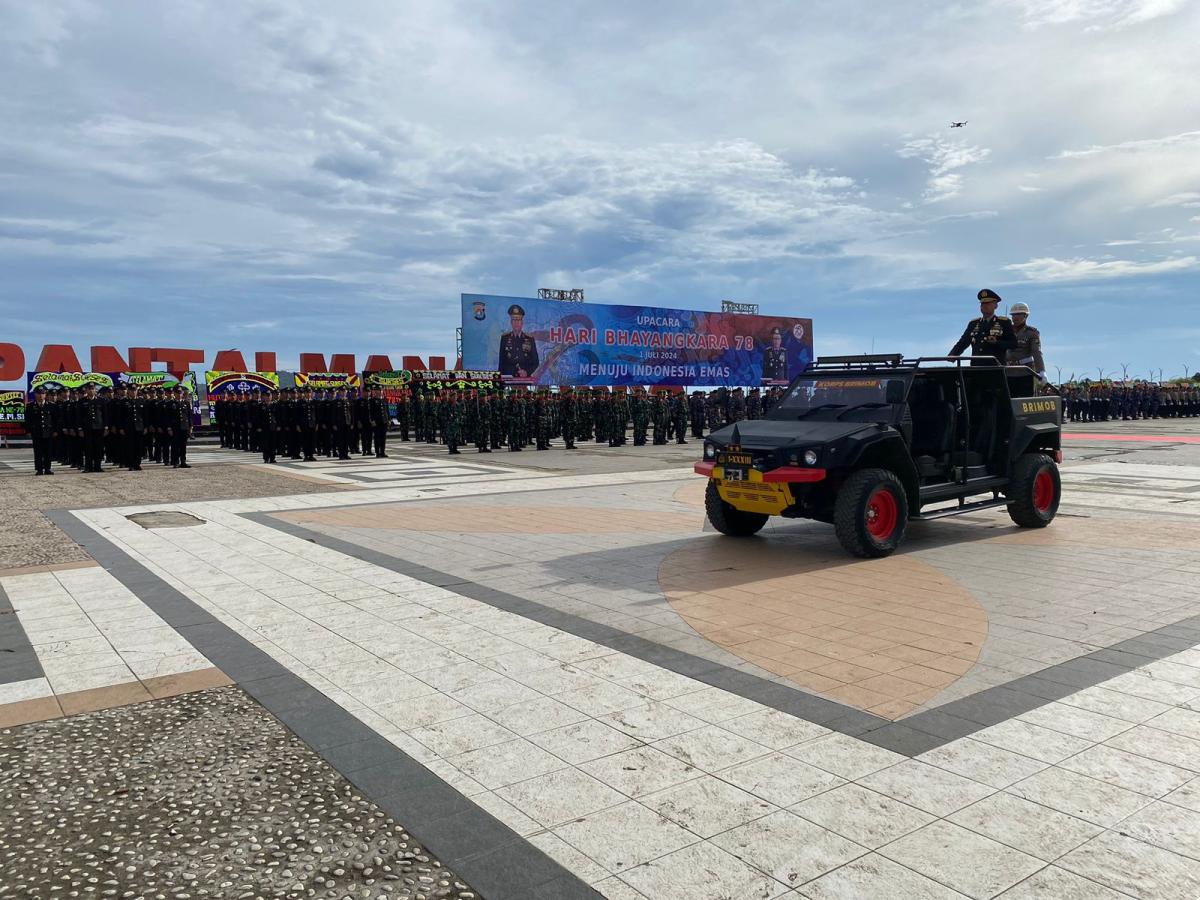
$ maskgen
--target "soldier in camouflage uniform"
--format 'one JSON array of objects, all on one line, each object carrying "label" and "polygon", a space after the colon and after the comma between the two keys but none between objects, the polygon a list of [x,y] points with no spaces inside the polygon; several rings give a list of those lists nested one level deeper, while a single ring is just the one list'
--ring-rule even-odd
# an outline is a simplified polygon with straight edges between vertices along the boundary
[{"label": "soldier in camouflage uniform", "polygon": [[667,444],[667,430],[669,426],[669,418],[667,404],[662,391],[655,391],[651,399],[650,410],[653,427],[653,444],[657,446]]},{"label": "soldier in camouflage uniform", "polygon": [[688,417],[688,406],[687,399],[684,393],[681,391],[674,394],[671,399],[671,408],[672,426],[676,439],[676,443],[681,445],[687,443],[686,436]]},{"label": "soldier in camouflage uniform", "polygon": [[644,389],[639,387],[635,390],[630,402],[630,406],[633,428],[633,446],[642,446],[646,445],[647,430],[650,417],[649,408]]}]

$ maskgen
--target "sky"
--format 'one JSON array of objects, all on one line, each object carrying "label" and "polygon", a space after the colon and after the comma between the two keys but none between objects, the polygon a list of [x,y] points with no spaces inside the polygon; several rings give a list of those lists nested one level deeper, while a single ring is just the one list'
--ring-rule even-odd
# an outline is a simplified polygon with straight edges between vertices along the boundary
[{"label": "sky", "polygon": [[856,352],[945,353],[973,314],[981,286],[1031,306],[1052,380],[1114,374],[1176,376],[1200,367],[1200,3],[1189,0],[975,0],[969,3],[787,2],[408,2],[365,0],[267,2],[0,0],[0,337],[35,355],[43,343],[141,345],[277,351],[284,369],[303,351],[453,355],[461,292],[533,297],[538,287],[583,287],[589,301],[713,309],[725,298],[758,303],[764,313],[813,317],[817,355]]}]

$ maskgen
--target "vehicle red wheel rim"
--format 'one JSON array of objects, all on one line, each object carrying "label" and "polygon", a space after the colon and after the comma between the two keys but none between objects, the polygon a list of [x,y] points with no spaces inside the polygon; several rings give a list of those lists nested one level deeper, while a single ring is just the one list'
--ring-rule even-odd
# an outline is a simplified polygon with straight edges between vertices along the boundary
[{"label": "vehicle red wheel rim", "polygon": [[896,497],[889,488],[879,488],[868,499],[866,510],[866,527],[869,534],[877,540],[884,540],[890,537],[896,529],[899,516],[899,511]]},{"label": "vehicle red wheel rim", "polygon": [[1055,494],[1054,480],[1049,469],[1042,469],[1035,478],[1033,492],[1033,505],[1038,512],[1045,513],[1049,511],[1053,505]]}]

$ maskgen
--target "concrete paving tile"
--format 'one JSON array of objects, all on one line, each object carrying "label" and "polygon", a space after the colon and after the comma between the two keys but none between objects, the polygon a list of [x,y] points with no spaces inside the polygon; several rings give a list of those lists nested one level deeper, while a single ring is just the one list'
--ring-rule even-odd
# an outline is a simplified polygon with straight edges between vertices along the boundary
[{"label": "concrete paving tile", "polygon": [[[603,867],[583,854],[549,831],[528,835],[529,842],[583,881],[591,885],[611,878],[610,874]],[[634,891],[634,900],[639,900],[641,895]],[[619,898],[620,894],[606,896],[615,896]]]},{"label": "concrete paving tile", "polygon": [[488,713],[488,717],[522,737],[589,720],[586,715],[549,697],[538,695],[533,699],[516,703]]},{"label": "concrete paving tile", "polygon": [[1200,711],[1192,709],[1174,708],[1165,711],[1145,722],[1147,726],[1180,735],[1190,739],[1200,741]]},{"label": "concrete paving tile", "polygon": [[771,754],[723,770],[715,775],[777,806],[788,806],[845,783],[840,777],[783,754]]},{"label": "concrete paving tile", "polygon": [[543,826],[525,814],[495,792],[486,791],[472,795],[470,800],[523,837],[527,837],[544,831]]},{"label": "concrete paving tile", "polygon": [[973,739],[1051,764],[1059,762],[1092,746],[1093,742],[1015,719],[980,730],[972,735]]},{"label": "concrete paving tile", "polygon": [[861,857],[799,888],[797,895],[812,900],[889,900],[894,897],[909,900],[961,900],[965,895],[875,853]]},{"label": "concrete paving tile", "polygon": [[891,751],[839,733],[832,733],[806,743],[785,749],[785,754],[849,780],[856,780],[902,761],[905,757]]},{"label": "concrete paving tile", "polygon": [[922,754],[917,758],[924,762],[1000,789],[1045,768],[1049,764],[969,738],[962,738]]},{"label": "concrete paving tile", "polygon": [[47,680],[43,676],[19,681],[0,684],[0,704],[12,703],[52,696],[53,693]]},{"label": "concrete paving tile", "polygon": [[1057,861],[1059,867],[1131,896],[1161,898],[1165,900],[1191,900],[1200,895],[1200,863],[1188,858],[1114,832],[1105,832]]},{"label": "concrete paving tile", "polygon": [[716,725],[708,725],[693,731],[655,742],[654,747],[706,772],[716,772],[770,753],[770,749],[765,746],[741,737]]},{"label": "concrete paving tile", "polygon": [[1200,742],[1177,734],[1139,725],[1105,742],[1109,746],[1192,771],[1200,771]]},{"label": "concrete paving tile", "polygon": [[1080,845],[1103,830],[1100,826],[1003,792],[983,799],[949,816],[949,821],[1040,859],[1051,861]]},{"label": "concrete paving tile", "polygon": [[642,742],[600,721],[588,719],[578,723],[528,735],[530,740],[572,765],[577,765],[641,746]]},{"label": "concrete paving tile", "polygon": [[408,730],[409,735],[445,758],[511,741],[516,735],[482,715],[475,713],[416,728]]},{"label": "concrete paving tile", "polygon": [[153,698],[139,680],[126,683],[72,692],[57,693],[56,698],[65,716],[149,701]]},{"label": "concrete paving tile", "polygon": [[518,739],[449,757],[449,761],[470,777],[492,790],[566,767],[566,763],[557,757],[524,739]]},{"label": "concrete paving tile", "polygon": [[1169,803],[1156,802],[1137,812],[1121,823],[1120,830],[1122,834],[1175,853],[1200,861],[1200,812]]},{"label": "concrete paving tile", "polygon": [[640,802],[694,833],[707,838],[766,815],[776,810],[776,806],[713,776],[702,776],[670,788],[640,797]]},{"label": "concrete paving tile", "polygon": [[905,761],[862,778],[856,782],[863,786],[940,817],[945,816],[993,793],[993,788],[914,759]]},{"label": "concrete paving tile", "polygon": [[409,730],[432,725],[469,715],[475,715],[471,709],[444,694],[432,693],[401,701],[380,704],[374,707],[374,711],[402,730]]},{"label": "concrete paving tile", "polygon": [[588,814],[626,802],[629,798],[578,769],[564,768],[500,788],[495,792],[537,822],[546,827],[557,826]]},{"label": "concrete paving tile", "polygon": [[1097,743],[1104,741],[1131,728],[1130,723],[1124,720],[1096,713],[1059,702],[1053,702],[1020,715],[1020,720]]},{"label": "concrete paving tile", "polygon": [[866,848],[875,849],[925,825],[934,820],[934,816],[856,784],[845,784],[790,806],[791,811]]},{"label": "concrete paving tile", "polygon": [[621,880],[616,875],[594,883],[594,887],[608,900],[648,900],[646,896]]},{"label": "concrete paving tile", "polygon": [[697,729],[706,725],[703,721],[680,711],[662,702],[654,701],[642,705],[599,716],[598,720],[611,725],[626,734],[645,742],[650,742]]},{"label": "concrete paving tile", "polygon": [[1194,779],[1164,797],[1163,801],[1175,804],[1194,811],[1200,811],[1200,779]]},{"label": "concrete paving tile", "polygon": [[1095,686],[1072,694],[1062,698],[1062,703],[1112,717],[1135,723],[1141,723],[1170,708],[1167,704],[1149,700],[1099,686]]},{"label": "concrete paving tile", "polygon": [[741,900],[772,900],[786,892],[787,888],[776,880],[769,878],[709,844],[699,844],[669,854],[622,873],[621,878],[649,897],[679,896],[702,900],[720,900],[737,896]]},{"label": "concrete paving tile", "polygon": [[1190,780],[1193,776],[1192,772],[1107,746],[1098,745],[1060,762],[1059,767],[1074,772],[1132,791],[1152,797],[1161,797]]},{"label": "concrete paving tile", "polygon": [[1049,768],[1007,788],[1008,793],[1105,827],[1110,827],[1151,802],[1151,798],[1095,779],[1059,768]]},{"label": "concrete paving tile", "polygon": [[657,813],[634,801],[629,801],[624,804],[588,815],[553,829],[554,834],[610,872],[622,873],[637,866],[698,842],[700,838]]},{"label": "concrete paving tile", "polygon": [[0,704],[0,728],[10,728],[34,722],[38,722],[61,717],[63,712],[58,701],[54,696],[48,697],[37,697]]},{"label": "concrete paving tile", "polygon": [[612,787],[631,797],[641,797],[699,777],[705,773],[696,767],[650,746],[643,746],[599,758],[581,764],[579,768]]},{"label": "concrete paving tile", "polygon": [[822,737],[830,733],[828,729],[776,710],[766,710],[727,720],[721,723],[722,728],[775,750],[787,748]]},{"label": "concrete paving tile", "polygon": [[1045,864],[1040,860],[946,821],[938,820],[880,849],[880,854],[974,898],[991,898],[1042,868]]},{"label": "concrete paving tile", "polygon": [[1003,900],[1126,900],[1128,895],[1117,892],[1095,882],[1054,866],[1047,866],[998,896]]},{"label": "concrete paving tile", "polygon": [[867,849],[791,812],[781,810],[716,836],[711,842],[782,884],[793,887],[803,884],[867,853]]}]

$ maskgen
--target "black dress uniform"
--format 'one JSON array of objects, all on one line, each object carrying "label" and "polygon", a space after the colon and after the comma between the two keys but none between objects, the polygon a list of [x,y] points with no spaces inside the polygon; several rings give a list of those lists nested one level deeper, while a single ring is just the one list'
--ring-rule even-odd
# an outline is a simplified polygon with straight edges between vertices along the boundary
[{"label": "black dress uniform", "polygon": [[[499,370],[502,375],[513,377],[532,377],[540,362],[535,340],[525,332],[508,331],[501,336],[499,355]],[[524,316],[524,309],[514,303],[508,310],[509,316]]]},{"label": "black dress uniform", "polygon": [[47,403],[41,397],[41,402],[30,402],[25,404],[25,429],[29,434],[33,443],[36,475],[51,474],[51,461],[53,440],[56,432],[54,407]]},{"label": "black dress uniform", "polygon": [[107,402],[95,394],[89,394],[79,401],[79,426],[83,436],[84,472],[102,472],[103,441],[108,425]]},{"label": "black dress uniform", "polygon": [[[996,362],[986,359],[972,360],[971,365],[1003,365],[1009,351],[1018,347],[1011,320],[1006,317],[994,315],[990,317],[979,317],[971,320],[958,340],[949,352],[948,356],[959,356],[967,347],[971,348],[972,356],[994,357]],[[982,289],[977,296],[981,300],[1000,300],[999,296],[988,289]]]},{"label": "black dress uniform", "polygon": [[367,414],[367,420],[370,431],[370,441],[364,437],[364,447],[370,446],[373,442],[376,458],[387,458],[386,447],[389,422],[389,410],[387,398],[382,395],[382,391],[378,391],[376,395],[366,398]]},{"label": "black dress uniform", "polygon": [[124,399],[122,426],[124,430],[124,447],[125,463],[131,471],[140,471],[144,450],[145,435],[147,424],[147,401],[135,393]]},{"label": "black dress uniform", "polygon": [[171,464],[177,468],[191,468],[186,459],[187,443],[191,433],[192,425],[192,406],[191,401],[185,398],[169,398],[164,403],[167,416],[169,439],[171,443]]}]

